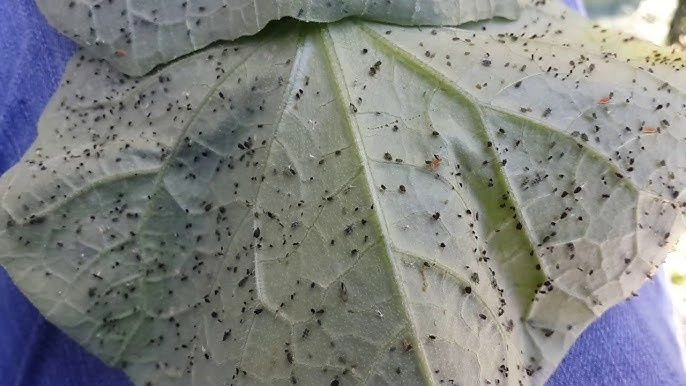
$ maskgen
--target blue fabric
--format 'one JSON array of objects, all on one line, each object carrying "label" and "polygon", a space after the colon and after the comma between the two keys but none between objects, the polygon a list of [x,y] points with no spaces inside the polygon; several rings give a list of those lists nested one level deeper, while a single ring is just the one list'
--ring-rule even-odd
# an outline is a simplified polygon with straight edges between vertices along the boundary
[{"label": "blue fabric", "polygon": [[[672,324],[671,307],[666,293],[664,276],[641,288],[639,297],[614,307],[582,334],[549,382],[549,386],[576,385],[686,385],[686,378]],[[40,114],[57,85],[67,61],[75,49],[74,45],[49,28],[31,0],[0,0],[0,108],[0,174],[16,163],[35,137],[35,127]],[[122,372],[107,367],[44,319],[11,282],[6,273],[0,269],[0,385],[33,386],[129,386],[130,383]],[[565,0],[570,4],[579,6],[581,0]]]},{"label": "blue fabric", "polygon": [[564,3],[568,6],[576,10],[580,13],[585,16],[587,15],[586,8],[585,8],[583,0],[563,0]]}]

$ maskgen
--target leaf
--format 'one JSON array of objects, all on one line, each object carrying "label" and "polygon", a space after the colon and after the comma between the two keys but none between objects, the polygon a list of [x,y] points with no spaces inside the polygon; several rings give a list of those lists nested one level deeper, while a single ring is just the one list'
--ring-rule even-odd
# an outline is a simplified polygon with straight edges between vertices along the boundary
[{"label": "leaf", "polygon": [[357,20],[315,25],[284,20],[254,37],[218,44],[178,60],[139,80],[123,76],[103,61],[79,55],[72,61],[59,91],[44,114],[35,146],[0,182],[0,260],[22,290],[46,316],[107,363],[123,368],[134,382],[170,385],[379,383],[543,384],[580,333],[605,310],[630,296],[651,276],[684,230],[686,154],[685,94],[682,83],[683,57],[653,52],[639,57],[634,43],[590,27],[551,4],[526,7],[521,20],[511,24],[495,21],[465,27],[426,29],[396,27]]},{"label": "leaf", "polygon": [[252,35],[264,28],[268,22],[286,17],[293,17],[304,21],[319,22],[335,21],[349,16],[358,16],[368,19],[404,25],[459,25],[466,22],[487,19],[497,16],[512,19],[518,16],[519,7],[516,0],[432,0],[336,1],[230,0],[141,0],[123,1],[37,0],[39,7],[53,26],[86,48],[92,55],[107,59],[119,70],[130,75],[143,75],[158,65],[194,51],[218,40],[232,40],[242,36]]}]

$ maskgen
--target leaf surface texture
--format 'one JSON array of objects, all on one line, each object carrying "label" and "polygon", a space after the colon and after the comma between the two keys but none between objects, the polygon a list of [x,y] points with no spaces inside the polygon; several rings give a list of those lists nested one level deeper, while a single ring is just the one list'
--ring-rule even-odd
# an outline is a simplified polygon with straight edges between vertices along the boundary
[{"label": "leaf surface texture", "polygon": [[206,46],[217,40],[232,40],[242,36],[250,36],[261,30],[271,21],[289,17],[311,22],[329,22],[352,16],[395,24],[408,25],[456,26],[467,22],[488,19],[495,17],[516,18],[519,12],[518,0],[343,0],[190,0],[36,0],[50,24],[89,50],[93,55],[107,59],[119,70],[130,75],[142,75],[158,65]]},{"label": "leaf surface texture", "polygon": [[530,6],[517,23],[486,22],[459,29],[397,27],[354,19],[320,26],[285,20],[252,37],[215,45],[175,61],[140,79],[131,79],[90,55],[77,55],[41,121],[38,140],[19,165],[3,176],[0,185],[0,260],[23,291],[46,316],[110,365],[122,367],[136,384],[182,385],[327,383],[411,384],[455,381],[459,384],[543,384],[583,329],[608,308],[630,296],[650,277],[683,230],[686,154],[682,58],[656,51],[640,56],[635,42],[589,27],[573,33],[580,20],[554,6]]}]

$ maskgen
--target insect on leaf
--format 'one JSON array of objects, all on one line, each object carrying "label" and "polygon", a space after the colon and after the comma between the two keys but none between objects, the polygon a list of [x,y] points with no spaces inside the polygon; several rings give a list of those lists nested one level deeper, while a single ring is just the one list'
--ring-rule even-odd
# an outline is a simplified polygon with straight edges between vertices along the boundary
[{"label": "insect on leaf", "polygon": [[643,47],[614,33],[595,29],[555,5],[535,3],[516,22],[488,21],[461,28],[409,28],[352,19],[330,24],[310,24],[289,20],[273,24],[255,36],[213,45],[162,67],[137,81],[126,77],[101,60],[79,55],[69,65],[61,87],[42,117],[37,141],[20,163],[0,179],[0,262],[44,315],[109,364],[123,368],[136,384],[193,385],[246,384],[415,384],[453,381],[458,384],[542,384],[583,330],[604,311],[633,294],[652,275],[684,230],[686,152],[684,57]]},{"label": "insect on leaf", "polygon": [[385,0],[381,1],[343,0],[322,1],[286,0],[134,0],[130,1],[36,0],[48,20],[56,28],[89,50],[93,55],[107,59],[119,70],[130,75],[142,75],[158,65],[206,46],[216,40],[231,40],[239,37],[252,35],[264,28],[270,21],[291,17],[310,22],[329,22],[352,16],[389,23],[408,25],[455,26],[468,22],[497,17],[516,18],[520,9],[517,0]]}]

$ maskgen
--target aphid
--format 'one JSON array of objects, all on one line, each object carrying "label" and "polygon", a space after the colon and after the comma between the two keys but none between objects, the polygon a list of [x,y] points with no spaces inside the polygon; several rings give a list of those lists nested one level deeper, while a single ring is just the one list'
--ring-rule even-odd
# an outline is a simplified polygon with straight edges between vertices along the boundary
[{"label": "aphid", "polygon": [[608,96],[601,98],[597,103],[601,105],[608,105],[613,97],[613,92],[610,92]]},{"label": "aphid", "polygon": [[434,159],[430,161],[428,161],[428,166],[431,171],[436,171],[440,166],[443,160],[438,156],[439,155],[434,154]]},{"label": "aphid", "polygon": [[412,346],[407,339],[403,339],[401,342],[401,345],[403,352],[407,352],[411,350],[412,348]]},{"label": "aphid", "polygon": [[339,294],[340,297],[343,302],[347,302],[348,300],[348,294],[347,289],[344,283],[342,281],[341,284]]},{"label": "aphid", "polygon": [[377,74],[380,69],[380,67],[382,63],[381,61],[377,61],[373,66],[369,68],[369,75],[373,77],[373,76]]},{"label": "aphid", "polygon": [[122,49],[118,49],[114,51],[114,55],[117,57],[125,57],[129,54],[128,53],[126,50]]}]

